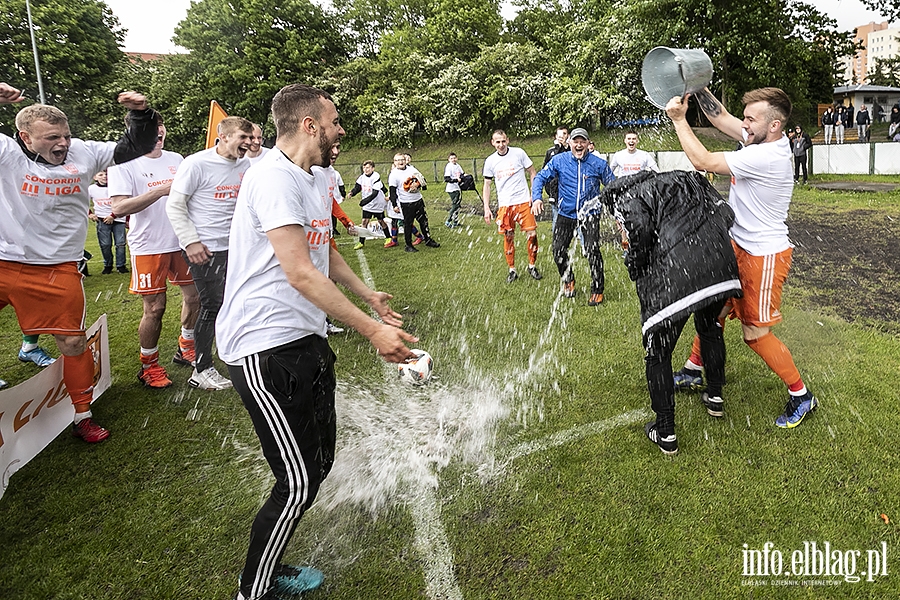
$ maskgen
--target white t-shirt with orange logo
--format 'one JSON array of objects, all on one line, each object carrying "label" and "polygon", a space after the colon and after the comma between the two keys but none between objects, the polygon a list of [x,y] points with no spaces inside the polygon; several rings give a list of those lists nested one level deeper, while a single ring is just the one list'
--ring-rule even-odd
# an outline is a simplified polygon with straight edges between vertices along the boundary
[{"label": "white t-shirt with orange logo", "polygon": [[229,236],[234,208],[243,176],[250,166],[250,160],[246,158],[231,160],[223,157],[217,153],[215,148],[210,148],[188,156],[179,166],[171,190],[188,196],[187,205],[188,219],[195,229],[200,241],[212,252],[229,250]]},{"label": "white t-shirt with orange logo", "polygon": [[531,197],[526,176],[526,170],[534,164],[522,148],[509,146],[507,153],[501,156],[496,152],[489,156],[485,161],[482,174],[486,178],[492,178],[497,189],[498,206],[502,207],[531,202]]},{"label": "white t-shirt with orange logo", "polygon": [[738,151],[726,152],[724,156],[732,174],[732,183],[729,196],[729,203],[735,214],[735,220],[730,232],[736,243],[751,255],[764,256],[781,252],[791,247],[786,221],[793,191],[792,154],[789,140],[785,135],[780,140],[759,144],[751,144]]},{"label": "white t-shirt with orange logo", "polygon": [[634,174],[644,170],[659,172],[659,169],[652,155],[644,150],[637,149],[631,154],[627,149],[623,149],[613,154],[609,162],[609,166],[616,178]]},{"label": "white t-shirt with orange logo", "polygon": [[87,233],[89,198],[88,189],[95,174],[112,164],[116,143],[86,141],[72,139],[66,162],[58,167],[30,159],[15,140],[0,134],[0,260],[11,261],[37,265],[50,265],[81,260]]},{"label": "white t-shirt with orange logo", "polygon": [[[93,212],[101,221],[112,214],[111,199],[108,190],[108,186],[102,186],[94,184],[88,187],[89,194],[93,207]],[[125,217],[118,217],[113,221],[121,223],[127,222]]]},{"label": "white t-shirt with orange logo", "polygon": [[[156,187],[172,182],[183,158],[180,154],[164,150],[159,158],[151,158],[145,155],[126,163],[112,167],[108,171],[108,185],[110,197],[119,196],[135,197],[145,193]],[[131,255],[141,256],[180,251],[179,243],[166,212],[166,195],[144,209],[131,215],[129,232],[127,238]]]},{"label": "white t-shirt with orange logo", "polygon": [[266,233],[286,225],[301,225],[306,234],[311,260],[316,269],[328,276],[331,230],[331,202],[327,178],[321,169],[314,175],[295,165],[279,150],[275,149],[247,171],[242,183],[235,208],[230,235],[230,245],[224,301],[216,322],[216,336],[220,359],[234,366],[244,357],[288,343],[313,334],[326,337],[326,314],[309,301],[289,283]]}]

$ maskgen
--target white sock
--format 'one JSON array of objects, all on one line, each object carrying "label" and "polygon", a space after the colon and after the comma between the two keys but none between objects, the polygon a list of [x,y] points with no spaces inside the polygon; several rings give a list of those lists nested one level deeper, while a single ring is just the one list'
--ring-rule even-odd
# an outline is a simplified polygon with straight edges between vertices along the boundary
[{"label": "white sock", "polygon": [[149,349],[142,347],[140,349],[141,355],[145,356],[149,356],[153,354],[158,352],[158,346],[155,347],[150,349]]},{"label": "white sock", "polygon": [[23,342],[22,347],[22,351],[27,352],[29,352],[38,348],[38,344],[36,343],[27,343]]},{"label": "white sock", "polygon": [[185,339],[186,340],[193,340],[194,338],[194,329],[187,329],[183,327],[181,329],[181,337]]},{"label": "white sock", "polygon": [[689,359],[688,359],[685,364],[685,368],[688,369],[698,371],[702,371],[703,367],[694,363]]},{"label": "white sock", "polygon": [[79,413],[75,413],[74,422],[76,425],[86,418],[92,417],[92,413],[89,409],[89,411]]}]

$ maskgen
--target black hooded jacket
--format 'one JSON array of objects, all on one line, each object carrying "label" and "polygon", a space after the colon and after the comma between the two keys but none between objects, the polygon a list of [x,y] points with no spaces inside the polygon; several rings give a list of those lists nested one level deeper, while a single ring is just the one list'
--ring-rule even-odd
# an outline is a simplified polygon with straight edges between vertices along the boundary
[{"label": "black hooded jacket", "polygon": [[735,256],[728,232],[734,220],[734,212],[702,174],[696,172],[676,171],[661,173],[644,171],[614,181],[601,192],[599,200],[608,207],[627,234],[629,249],[625,261],[630,277],[635,283],[641,307],[642,332],[644,337],[663,322],[685,316],[716,301],[742,295]]}]

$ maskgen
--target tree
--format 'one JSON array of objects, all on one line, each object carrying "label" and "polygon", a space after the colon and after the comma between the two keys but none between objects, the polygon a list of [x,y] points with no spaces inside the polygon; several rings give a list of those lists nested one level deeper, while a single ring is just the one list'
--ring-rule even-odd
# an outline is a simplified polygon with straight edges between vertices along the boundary
[{"label": "tree", "polygon": [[192,4],[185,19],[176,28],[174,41],[191,52],[166,58],[154,82],[154,96],[163,112],[174,143],[180,147],[202,148],[210,100],[217,100],[227,112],[264,124],[268,118],[271,99],[278,90],[290,83],[311,83],[332,65],[342,64],[348,59],[348,49],[333,16],[308,0],[201,0]]},{"label": "tree", "polygon": [[[124,57],[119,47],[124,35],[117,20],[106,5],[101,0],[43,0],[32,2],[32,15],[46,101],[67,113],[73,133],[79,135],[96,120],[106,120],[115,107],[115,95],[109,96],[109,86],[114,78],[115,67]],[[25,0],[0,0],[0,48],[4,59],[0,68],[0,80],[21,88],[28,99],[39,99]],[[0,121],[10,129],[19,106],[0,106]]]},{"label": "tree", "polygon": [[871,85],[875,85],[893,87],[900,87],[900,57],[895,57],[891,58],[877,58],[873,67],[868,73],[868,80]]}]

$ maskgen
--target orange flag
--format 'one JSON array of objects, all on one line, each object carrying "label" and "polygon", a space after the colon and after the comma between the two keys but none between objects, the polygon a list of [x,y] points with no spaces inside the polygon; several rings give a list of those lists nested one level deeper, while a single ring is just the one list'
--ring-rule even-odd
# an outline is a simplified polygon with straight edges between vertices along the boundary
[{"label": "orange flag", "polygon": [[227,114],[215,100],[212,100],[210,106],[206,143],[206,149],[215,146],[217,135],[217,126],[222,120],[228,116]]}]

